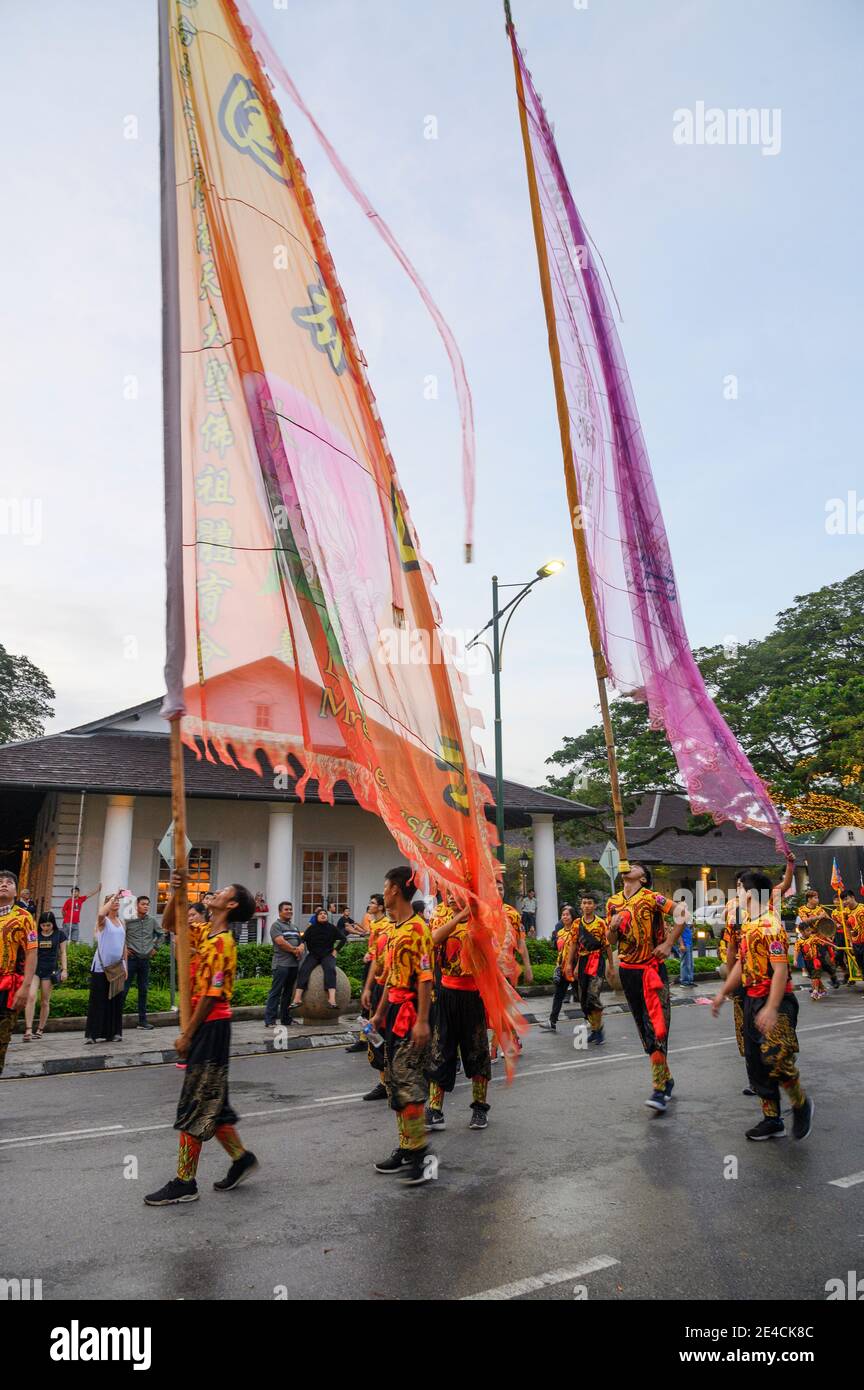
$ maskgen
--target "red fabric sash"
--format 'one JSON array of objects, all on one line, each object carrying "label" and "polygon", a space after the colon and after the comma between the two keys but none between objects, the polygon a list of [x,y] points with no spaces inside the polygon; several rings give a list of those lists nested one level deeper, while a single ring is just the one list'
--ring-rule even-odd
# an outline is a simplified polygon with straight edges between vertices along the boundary
[{"label": "red fabric sash", "polygon": [[585,970],[586,975],[590,977],[597,976],[600,958],[600,950],[592,952],[588,955]]},{"label": "red fabric sash", "polygon": [[388,1003],[401,1005],[393,1024],[392,1031],[396,1037],[403,1038],[410,1032],[418,1018],[415,1001],[417,996],[411,989],[391,988],[389,992]]},{"label": "red fabric sash", "polygon": [[442,973],[441,980],[442,986],[454,990],[472,991],[477,992],[478,988],[476,981],[473,975],[454,976]]},{"label": "red fabric sash", "polygon": [[24,976],[13,972],[9,972],[0,977],[0,992],[5,990],[8,991],[6,1007],[10,1009],[23,983]]},{"label": "red fabric sash", "polygon": [[647,1011],[655,1037],[659,1041],[663,1041],[667,1034],[666,1022],[659,996],[663,989],[663,982],[659,972],[659,961],[653,956],[648,962],[636,964],[619,962],[619,970],[641,970],[643,974],[643,992]]}]

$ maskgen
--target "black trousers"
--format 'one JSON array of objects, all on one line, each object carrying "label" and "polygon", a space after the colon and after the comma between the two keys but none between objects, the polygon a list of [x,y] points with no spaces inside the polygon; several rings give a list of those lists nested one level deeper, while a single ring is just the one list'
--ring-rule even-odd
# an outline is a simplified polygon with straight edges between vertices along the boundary
[{"label": "black trousers", "polygon": [[289,1018],[289,1011],[297,981],[298,967],[294,966],[280,966],[273,969],[271,988],[265,1006],[265,1027],[275,1024],[278,1015],[280,1022],[286,1024]]},{"label": "black trousers", "polygon": [[177,1110],[174,1128],[188,1133],[202,1142],[209,1140],[220,1126],[237,1124],[238,1116],[229,1103],[228,1090],[228,1076],[230,1055],[231,1024],[229,1019],[220,1019],[203,1023],[193,1037],[187,1057],[187,1064]]},{"label": "black trousers", "polygon": [[799,1007],[797,998],[790,992],[784,995],[779,1006],[777,1023],[766,1037],[756,1028],[756,1018],[766,1003],[767,996],[755,997],[746,994],[743,1003],[745,1057],[750,1084],[761,1099],[773,1102],[779,1116],[780,1085],[788,1086],[800,1081],[796,1059],[799,1048],[796,1030]]},{"label": "black trousers", "polygon": [[137,982],[138,996],[138,1016],[139,1022],[145,1022],[147,1011],[147,998],[149,985],[150,963],[150,956],[139,956],[130,950],[127,961],[127,977],[123,992],[123,1000],[124,1006],[130,987]]},{"label": "black trousers", "polygon": [[620,969],[619,974],[624,994],[637,1027],[644,1051],[649,1055],[659,1052],[665,1056],[667,1052],[670,1020],[670,999],[667,970],[665,964],[661,961],[658,966],[658,971],[663,987],[659,995],[659,1003],[665,1019],[666,1035],[661,1039],[657,1038],[645,999],[644,984],[644,972],[640,969]]},{"label": "black trousers", "polygon": [[479,991],[451,989],[443,986],[434,1006],[432,1021],[429,1064],[427,1070],[428,1079],[440,1085],[446,1093],[454,1089],[457,1070],[457,1059],[460,1055],[466,1079],[491,1078],[491,1064],[485,1008]]},{"label": "black trousers", "polygon": [[336,961],[331,952],[319,957],[308,951],[299,965],[296,983],[296,989],[305,990],[314,969],[320,965],[323,970],[325,989],[335,989],[337,981],[336,970]]},{"label": "black trousers", "polygon": [[555,972],[559,976],[555,980],[555,986],[552,1006],[550,1014],[550,1023],[556,1024],[567,993],[572,987],[572,982],[568,980],[564,977],[563,972]]}]

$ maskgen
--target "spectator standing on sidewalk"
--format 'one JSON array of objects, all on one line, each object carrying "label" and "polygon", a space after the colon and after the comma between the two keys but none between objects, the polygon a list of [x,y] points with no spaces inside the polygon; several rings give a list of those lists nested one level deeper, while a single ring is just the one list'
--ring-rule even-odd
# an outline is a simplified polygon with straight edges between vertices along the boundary
[{"label": "spectator standing on sidewalk", "polygon": [[79,893],[77,884],[72,886],[72,894],[62,905],[62,924],[70,941],[77,943],[79,938],[81,908],[89,898],[100,893],[101,883],[93,891],[86,894]]},{"label": "spectator standing on sidewalk", "polygon": [[125,924],[120,917],[120,893],[107,896],[98,912],[94,938],[94,949],[90,977],[90,992],[85,1029],[85,1044],[91,1044],[102,1039],[111,1042],[122,1039],[123,992],[126,970]]},{"label": "spectator standing on sidewalk", "polygon": [[265,1028],[274,1027],[278,1019],[281,1024],[290,1026],[296,1023],[289,1013],[295,987],[300,959],[303,954],[300,932],[293,922],[293,904],[287,900],[279,904],[277,918],[270,927],[270,937],[273,944],[272,971],[272,984],[265,1008]]},{"label": "spectator standing on sidewalk", "polygon": [[680,962],[679,985],[689,987],[693,987],[695,983],[691,925],[688,923],[681,934],[677,946],[673,949],[673,953]]},{"label": "spectator standing on sidewalk", "polygon": [[139,895],[136,900],[135,914],[126,920],[127,975],[123,996],[124,1007],[130,987],[137,981],[138,995],[138,1027],[151,1030],[155,1027],[147,1020],[147,1000],[149,985],[150,962],[162,940],[162,934],[157,919],[150,914],[150,898],[146,895]]}]

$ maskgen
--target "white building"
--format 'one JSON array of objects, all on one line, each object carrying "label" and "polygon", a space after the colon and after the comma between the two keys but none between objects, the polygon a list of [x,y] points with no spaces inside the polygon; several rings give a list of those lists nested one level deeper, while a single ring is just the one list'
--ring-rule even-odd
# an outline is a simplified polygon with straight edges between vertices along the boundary
[{"label": "white building", "polygon": [[[29,851],[29,888],[40,907],[59,912],[76,882],[82,893],[128,887],[134,894],[147,893],[161,914],[169,872],[157,849],[171,821],[168,728],[154,700],[60,734],[0,747],[0,863],[19,871],[23,855]],[[323,900],[334,899],[360,919],[371,891],[380,891],[385,871],[403,859],[381,820],[357,806],[346,784],[336,783],[334,806],[318,801],[313,781],[301,803],[293,790],[274,791],[273,778],[199,759],[186,749],[185,760],[191,891],[195,895],[231,881],[263,893],[273,916],[280,900],[290,899],[300,920]],[[506,828],[532,827],[538,935],[550,935],[558,916],[554,824],[592,813],[592,808],[511,782],[504,782]],[[81,940],[92,939],[96,903],[90,901],[81,912]]]}]

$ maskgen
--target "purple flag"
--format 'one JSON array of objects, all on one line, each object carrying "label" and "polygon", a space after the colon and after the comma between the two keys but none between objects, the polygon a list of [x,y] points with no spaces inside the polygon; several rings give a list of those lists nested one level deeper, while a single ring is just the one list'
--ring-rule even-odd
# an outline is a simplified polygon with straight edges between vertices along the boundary
[{"label": "purple flag", "polygon": [[666,731],[693,809],[771,835],[780,851],[788,852],[783,825],[765,787],[708,694],[688,641],[667,537],[629,375],[607,297],[585,229],[572,196],[546,115],[511,26],[509,32],[522,83],[548,261],[554,313],[570,426],[572,458],[565,461],[574,476],[579,504],[571,521],[584,531],[602,647],[611,680],[620,693],[648,703],[651,726]]}]

